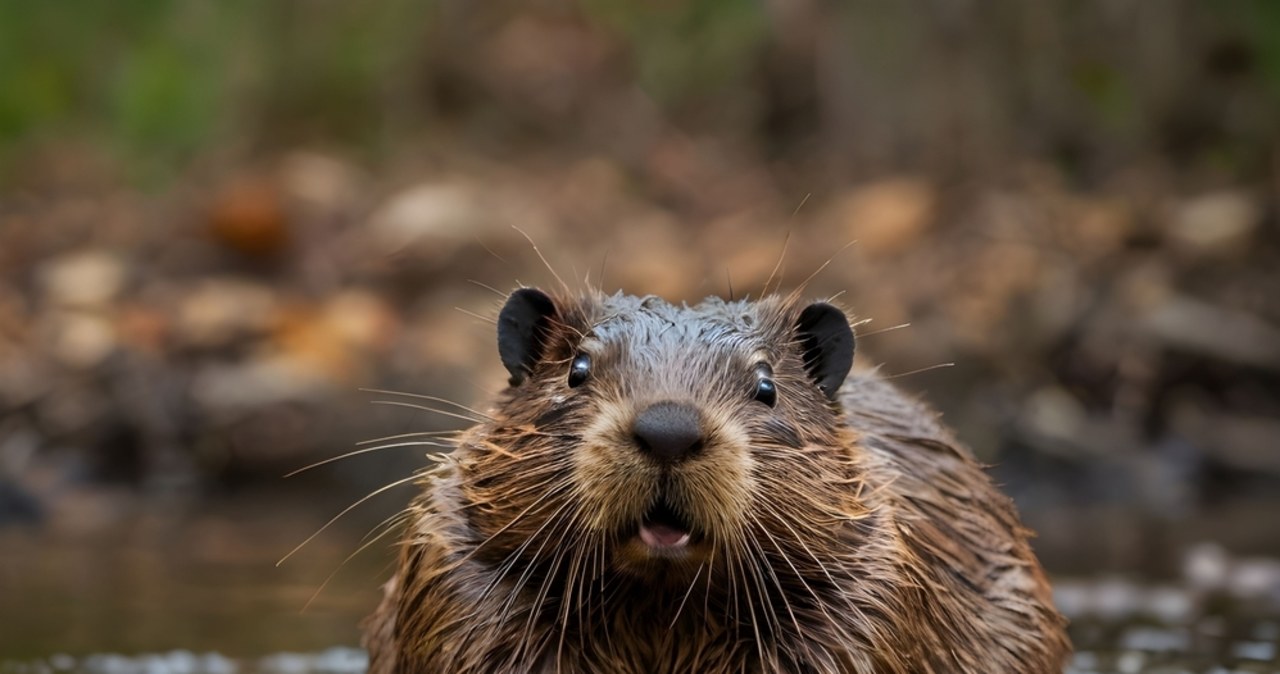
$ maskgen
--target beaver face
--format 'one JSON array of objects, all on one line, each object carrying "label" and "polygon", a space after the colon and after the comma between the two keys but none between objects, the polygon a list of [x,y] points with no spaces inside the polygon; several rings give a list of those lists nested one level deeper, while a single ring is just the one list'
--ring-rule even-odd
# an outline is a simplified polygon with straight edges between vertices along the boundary
[{"label": "beaver face", "polygon": [[854,337],[844,313],[824,303],[802,306],[777,297],[753,303],[708,300],[696,306],[673,306],[655,297],[610,296],[558,301],[534,289],[521,289],[512,295],[498,318],[499,350],[512,383],[492,421],[477,436],[483,439],[461,464],[462,491],[472,505],[469,520],[492,560],[537,562],[540,548],[564,549],[565,544],[592,551],[585,563],[651,578],[679,579],[717,558],[766,555],[765,549],[784,545],[776,539],[835,525],[853,509],[841,500],[851,490],[825,487],[850,479],[851,461],[833,398],[853,362]]}]

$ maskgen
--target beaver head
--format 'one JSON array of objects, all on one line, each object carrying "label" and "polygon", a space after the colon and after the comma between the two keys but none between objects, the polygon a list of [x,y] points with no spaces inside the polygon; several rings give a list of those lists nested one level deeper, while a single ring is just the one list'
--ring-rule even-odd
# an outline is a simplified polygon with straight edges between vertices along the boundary
[{"label": "beaver head", "polygon": [[[621,295],[556,298],[527,287],[511,294],[498,318],[498,346],[511,383],[460,465],[460,487],[480,558],[532,566],[552,574],[617,572],[655,584],[682,583],[718,559],[744,574],[768,566],[813,564],[803,546],[820,546],[830,533],[859,512],[856,489],[849,488],[857,473],[835,397],[853,362],[855,338],[845,314],[828,303],[805,304],[776,296],[753,302],[709,299],[695,306],[675,306],[658,298]],[[742,558],[757,558],[761,563],[743,565]]]}]

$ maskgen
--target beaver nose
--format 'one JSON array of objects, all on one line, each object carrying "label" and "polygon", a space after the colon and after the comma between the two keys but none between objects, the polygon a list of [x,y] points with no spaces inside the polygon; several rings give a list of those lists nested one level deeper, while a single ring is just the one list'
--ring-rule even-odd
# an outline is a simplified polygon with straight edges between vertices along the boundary
[{"label": "beaver nose", "polygon": [[641,451],[662,462],[676,462],[684,459],[700,450],[703,444],[699,411],[691,405],[673,402],[659,402],[648,407],[637,416],[632,429],[635,441]]}]

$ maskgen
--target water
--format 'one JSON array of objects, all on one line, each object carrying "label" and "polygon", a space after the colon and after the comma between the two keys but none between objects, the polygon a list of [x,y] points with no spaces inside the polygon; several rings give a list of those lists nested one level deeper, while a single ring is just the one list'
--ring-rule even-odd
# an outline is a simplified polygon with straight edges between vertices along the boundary
[{"label": "water", "polygon": [[315,674],[360,674],[366,670],[367,658],[363,651],[355,648],[334,647],[317,653],[279,653],[252,660],[235,660],[215,652],[199,653],[183,650],[133,656],[114,654],[95,654],[80,658],[64,654],[23,662],[0,663],[0,673],[7,674]]},{"label": "water", "polygon": [[[1110,641],[1113,648],[1079,651],[1066,674],[1236,674],[1253,673],[1280,674],[1280,621],[1263,619],[1244,626],[1244,631],[1234,638],[1227,638],[1213,620],[1191,626],[1163,626],[1146,624],[1077,626],[1076,632],[1098,632],[1090,640]],[[368,664],[364,652],[355,648],[335,647],[314,653],[277,653],[254,659],[233,659],[216,652],[196,653],[184,650],[129,656],[117,654],[93,654],[79,658],[63,653],[41,658],[0,664],[0,674],[361,674]]]},{"label": "water", "polygon": [[[282,651],[321,652],[332,646],[359,644],[359,621],[378,603],[380,583],[389,575],[393,543],[377,544],[344,565],[344,558],[359,546],[361,537],[385,515],[358,513],[314,540],[279,567],[275,563],[341,507],[325,503],[306,513],[282,505],[293,497],[266,499],[256,496],[193,513],[170,516],[153,513],[130,516],[107,526],[93,525],[89,534],[51,530],[0,530],[0,661],[27,660],[63,652],[80,658],[93,653],[155,653],[176,649],[220,653],[232,659],[254,659]],[[330,582],[317,594],[326,578],[341,566]]]},{"label": "water", "polygon": [[[298,514],[294,497],[280,496],[275,502],[257,497],[222,504],[199,513],[168,517],[151,514],[125,518],[90,535],[63,535],[46,530],[0,531],[0,674],[352,674],[363,671],[367,661],[359,648],[359,622],[379,600],[378,585],[389,573],[394,548],[389,540],[342,564],[368,530],[403,500],[391,497],[381,513],[378,506],[324,534],[278,568],[275,562],[325,521],[333,509],[326,506]],[[1176,576],[1159,581],[1121,577],[1055,578],[1057,604],[1072,621],[1071,632],[1078,651],[1069,674],[1219,674],[1252,673],[1280,674],[1280,561],[1234,557],[1212,544],[1188,547]],[[331,572],[341,569],[317,595]]]}]

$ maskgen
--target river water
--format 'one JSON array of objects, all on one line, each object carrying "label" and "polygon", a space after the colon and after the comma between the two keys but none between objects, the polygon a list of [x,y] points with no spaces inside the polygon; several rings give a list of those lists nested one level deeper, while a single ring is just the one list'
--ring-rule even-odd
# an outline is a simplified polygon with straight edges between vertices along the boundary
[{"label": "river water", "polygon": [[[359,621],[378,601],[378,585],[389,573],[392,542],[379,541],[344,564],[344,559],[361,545],[361,538],[401,501],[393,495],[383,509],[357,515],[321,535],[280,566],[275,562],[324,522],[323,516],[297,514],[267,499],[243,499],[193,513],[142,513],[84,534],[28,529],[0,531],[0,674],[263,674],[352,673],[364,671],[365,659],[359,648]],[[1073,674],[1280,673],[1280,560],[1234,557],[1214,544],[1188,545],[1174,577],[1138,579],[1123,576],[1055,578],[1058,605],[1072,619],[1072,635],[1079,651],[1070,670]]]}]

